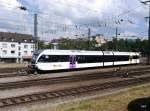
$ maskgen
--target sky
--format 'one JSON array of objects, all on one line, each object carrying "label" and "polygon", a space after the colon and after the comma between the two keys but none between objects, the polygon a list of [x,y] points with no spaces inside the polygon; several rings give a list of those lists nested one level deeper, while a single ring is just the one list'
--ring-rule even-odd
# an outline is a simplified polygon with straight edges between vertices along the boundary
[{"label": "sky", "polygon": [[[75,38],[76,37],[87,37],[89,27],[91,30],[91,35],[99,34],[103,34],[107,38],[112,38],[112,36],[115,36],[115,32],[116,26],[118,29],[118,37],[122,37],[131,38],[136,36],[141,37],[147,38],[148,25],[148,21],[144,17],[148,17],[148,5],[141,4],[140,0],[83,0],[29,0],[0,0],[0,31],[8,32],[13,32],[29,34],[33,34],[34,14],[37,13],[38,15],[38,35],[41,39],[50,40],[54,38],[65,37]],[[25,10],[20,10],[19,6],[23,6],[27,8],[26,12]]]}]

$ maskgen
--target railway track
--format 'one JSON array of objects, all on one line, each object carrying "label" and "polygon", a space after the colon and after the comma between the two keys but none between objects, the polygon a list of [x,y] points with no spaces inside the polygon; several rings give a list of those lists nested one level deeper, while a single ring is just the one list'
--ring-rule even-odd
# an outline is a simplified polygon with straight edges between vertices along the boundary
[{"label": "railway track", "polygon": [[32,102],[36,101],[36,102],[38,101],[50,99],[56,99],[62,97],[72,96],[76,96],[83,95],[99,91],[102,91],[107,89],[122,88],[134,85],[136,85],[144,83],[150,82],[150,76],[148,77],[134,78],[127,80],[121,80],[116,82],[112,82],[102,83],[95,84],[79,87],[68,88],[60,90],[53,91],[49,92],[39,93],[27,95],[15,97],[10,98],[0,99],[0,107],[2,108],[8,106],[20,104]]},{"label": "railway track", "polygon": [[24,76],[28,76],[27,71],[26,73],[26,69],[22,69],[20,70],[16,70],[15,72],[11,71],[13,72],[5,72],[1,73],[0,71],[0,78],[14,77]]},{"label": "railway track", "polygon": [[[26,69],[22,69],[20,70],[16,70],[16,72],[11,73],[13,72],[9,73],[3,73],[5,72],[1,73],[0,74],[0,78],[14,77],[24,76],[28,76],[33,74],[27,74],[25,70]],[[132,69],[125,69],[118,72],[113,71],[107,72],[106,73],[108,73],[109,76],[109,74],[112,75],[112,73],[118,73],[118,74],[122,72],[130,72],[134,70],[135,70],[134,68]],[[150,67],[143,67],[145,68],[140,68],[136,69],[137,70],[135,71],[147,70],[145,69],[150,69]],[[102,72],[98,72],[98,74],[100,73],[104,73]],[[85,69],[85,71],[86,71],[86,70]],[[43,74],[42,73],[42,75],[43,75]],[[85,75],[86,75],[86,74],[85,73]],[[107,75],[108,74],[106,74],[106,75]]]},{"label": "railway track", "polygon": [[[123,77],[125,72],[118,72],[112,73],[112,72],[110,73],[107,72],[103,73],[97,73],[91,74],[75,75],[71,76],[59,77],[50,78],[40,79],[31,80],[19,81],[14,82],[0,83],[0,90],[4,90],[14,88],[20,88],[32,86],[41,85],[50,85],[54,84],[67,83],[71,82],[86,81],[91,80],[104,79],[108,78]],[[143,69],[139,71],[134,71],[130,72],[128,77],[138,76],[142,75],[146,75],[150,74],[150,70],[149,70],[146,68]]]},{"label": "railway track", "polygon": [[0,78],[15,77],[23,76],[27,76],[27,74],[25,73],[2,73],[4,74],[0,74]]}]

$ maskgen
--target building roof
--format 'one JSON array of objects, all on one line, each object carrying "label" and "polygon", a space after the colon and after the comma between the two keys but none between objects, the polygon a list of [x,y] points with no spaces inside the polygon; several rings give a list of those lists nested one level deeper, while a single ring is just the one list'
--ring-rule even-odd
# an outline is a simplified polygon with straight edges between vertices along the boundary
[{"label": "building roof", "polygon": [[14,42],[27,43],[34,43],[35,41],[35,40],[32,35],[24,34],[16,33],[4,32],[0,32],[0,42]]}]

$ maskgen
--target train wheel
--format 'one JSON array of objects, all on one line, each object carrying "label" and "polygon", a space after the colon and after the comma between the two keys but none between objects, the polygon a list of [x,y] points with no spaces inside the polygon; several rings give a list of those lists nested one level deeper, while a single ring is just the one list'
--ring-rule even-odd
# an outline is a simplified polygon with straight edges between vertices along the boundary
[{"label": "train wheel", "polygon": [[36,74],[42,74],[44,72],[40,70],[35,71],[38,73]]},{"label": "train wheel", "polygon": [[35,72],[36,71],[32,69],[28,69],[27,72],[29,74],[34,74]]}]

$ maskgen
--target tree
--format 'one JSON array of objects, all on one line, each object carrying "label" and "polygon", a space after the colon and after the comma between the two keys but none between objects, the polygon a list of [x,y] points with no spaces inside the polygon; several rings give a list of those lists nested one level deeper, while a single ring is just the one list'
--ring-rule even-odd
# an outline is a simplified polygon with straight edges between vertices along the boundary
[{"label": "tree", "polygon": [[122,39],[116,40],[114,37],[113,40],[106,43],[101,46],[102,49],[105,50],[110,50],[108,51],[113,50],[115,51],[115,47],[117,44],[117,50],[120,51],[128,51],[137,52],[141,52],[143,56],[144,55],[145,56],[148,52],[148,40],[143,40],[143,41],[139,39],[132,40],[130,39],[124,39],[126,40]]},{"label": "tree", "polygon": [[42,40],[38,41],[38,48],[41,49],[51,49],[52,48],[52,44],[51,43],[47,44],[44,43],[44,41],[40,41]]}]

